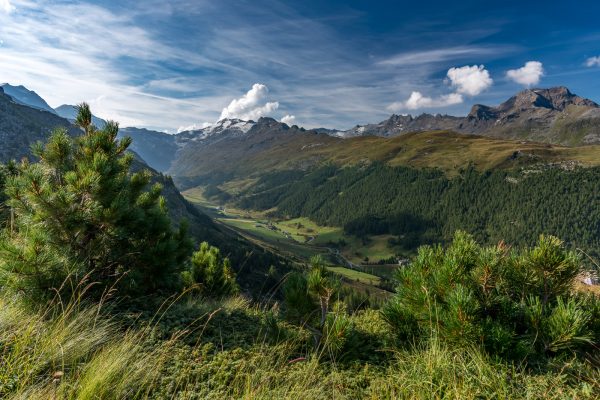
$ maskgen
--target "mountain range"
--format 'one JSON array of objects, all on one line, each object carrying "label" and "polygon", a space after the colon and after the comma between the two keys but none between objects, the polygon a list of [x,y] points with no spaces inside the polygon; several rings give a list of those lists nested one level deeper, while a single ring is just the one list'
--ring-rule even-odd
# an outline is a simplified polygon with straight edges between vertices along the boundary
[{"label": "mountain range", "polygon": [[[229,170],[235,165],[242,165],[239,160],[248,158],[266,149],[277,149],[282,157],[256,157],[259,164],[280,167],[296,159],[299,166],[309,166],[317,160],[340,158],[342,154],[348,153],[347,158],[357,158],[375,151],[393,153],[393,147],[404,141],[400,138],[389,143],[376,142],[375,149],[362,148],[357,149],[354,142],[340,142],[336,139],[350,139],[358,137],[374,137],[393,138],[410,135],[405,141],[418,142],[419,137],[413,137],[415,133],[438,131],[449,131],[461,134],[488,137],[494,139],[536,142],[554,145],[576,146],[600,143],[600,107],[597,103],[573,94],[565,86],[546,89],[526,89],[513,96],[498,106],[474,105],[466,117],[424,114],[414,117],[410,115],[393,115],[380,123],[357,126],[345,131],[321,128],[309,130],[280,123],[266,116],[257,121],[244,121],[237,119],[225,119],[205,128],[182,132],[176,135],[127,128],[122,131],[134,137],[134,149],[153,166],[161,171],[170,173],[179,181],[189,178],[189,171],[207,167],[207,173],[218,167],[219,174]],[[328,148],[339,154],[323,157],[322,153]],[[421,146],[427,145],[425,136],[421,136]],[[498,142],[489,142],[492,148]]]},{"label": "mountain range", "polygon": [[[444,142],[450,140],[474,143],[485,138],[546,143],[553,145],[577,146],[600,143],[600,106],[593,101],[573,94],[565,87],[555,87],[547,89],[528,89],[521,91],[496,107],[475,104],[467,116],[461,117],[446,115],[422,114],[418,116],[396,115],[375,124],[359,125],[345,131],[322,128],[309,130],[295,126],[290,126],[265,116],[256,121],[245,121],[237,119],[224,119],[205,128],[181,132],[174,135],[156,131],[131,127],[121,129],[119,136],[130,136],[133,140],[132,149],[157,171],[172,174],[178,182],[194,180],[200,173],[204,175],[215,172],[219,174],[232,173],[236,168],[245,169],[241,160],[253,159],[251,165],[262,168],[307,167],[316,163],[335,160],[386,159],[392,160],[405,157],[407,143],[422,149],[418,158],[422,158],[429,141]],[[76,113],[76,106],[63,105],[53,110],[40,96],[24,87],[4,84],[5,97],[12,98],[14,103],[45,111],[46,125],[69,125],[64,119],[72,122]],[[434,131],[455,132],[451,135],[430,138]],[[105,124],[105,120],[94,116],[94,124],[100,127]],[[387,142],[370,139],[374,137],[395,139]],[[496,147],[500,142],[488,142],[490,148]],[[467,140],[469,135],[476,136],[477,140]],[[529,147],[546,147],[530,143]],[[21,137],[22,145],[30,143]],[[555,147],[553,151],[568,152]],[[525,147],[514,143],[510,147]],[[466,136],[451,136],[459,133]],[[363,143],[356,138],[365,138]]]},{"label": "mountain range", "polygon": [[527,89],[516,94],[498,106],[494,107],[478,104],[474,105],[468,115],[464,117],[424,114],[414,117],[410,115],[393,115],[388,119],[376,124],[360,125],[345,131],[321,129],[320,132],[345,138],[359,136],[395,136],[413,132],[440,130],[450,130],[460,133],[475,134],[493,137],[519,139],[569,145],[591,144],[600,143],[600,107],[597,103],[573,94],[565,86],[546,89]]},{"label": "mountain range", "polygon": [[53,114],[57,114],[53,108],[49,106],[47,102],[34,91],[32,91],[21,85],[15,86],[5,83],[0,85],[0,87],[3,91],[3,93],[11,97],[15,102],[19,104],[28,106],[36,109],[46,111]]}]

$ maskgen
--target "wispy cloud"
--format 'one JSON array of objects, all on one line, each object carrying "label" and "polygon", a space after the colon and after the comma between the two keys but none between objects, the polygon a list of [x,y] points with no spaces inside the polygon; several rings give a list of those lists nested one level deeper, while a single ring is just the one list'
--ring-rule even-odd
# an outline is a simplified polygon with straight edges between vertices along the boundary
[{"label": "wispy cloud", "polygon": [[461,58],[488,55],[494,51],[498,51],[498,49],[492,49],[488,47],[468,46],[462,46],[460,47],[453,47],[443,48],[421,51],[411,51],[400,53],[380,61],[376,64],[382,65],[395,66],[400,66],[426,64],[444,62]]},{"label": "wispy cloud", "polygon": [[[170,62],[185,65],[207,65],[208,61],[187,51],[169,47],[154,38],[145,30],[137,26],[124,15],[117,15],[102,7],[89,4],[77,4],[55,3],[42,5],[31,2],[20,2],[17,10],[9,15],[0,15],[0,37],[4,42],[0,52],[0,68],[2,80],[25,85],[37,91],[54,107],[64,103],[90,102],[96,113],[103,117],[118,120],[124,125],[159,127],[177,126],[174,121],[185,122],[193,115],[202,113],[203,106],[207,105],[206,99],[195,98],[180,99],[153,93],[134,83],[136,78],[121,67],[125,60],[133,61],[139,70],[151,70],[158,75],[165,70],[160,64]],[[169,109],[167,121],[161,110]]]},{"label": "wispy cloud", "polygon": [[15,9],[10,0],[0,0],[0,11],[5,13],[8,14],[14,11]]},{"label": "wispy cloud", "polygon": [[585,66],[590,67],[600,67],[600,56],[595,56],[587,59],[585,63]]},{"label": "wispy cloud", "polygon": [[[431,49],[431,42],[425,43],[418,32],[404,32],[402,36],[355,35],[350,38],[336,24],[354,25],[362,15],[349,8],[336,12],[335,17],[312,18],[280,0],[260,0],[260,5],[239,1],[234,8],[227,1],[185,0],[131,2],[59,0],[44,2],[25,0],[0,0],[0,80],[27,86],[36,91],[52,105],[89,101],[98,116],[118,120],[125,126],[133,125],[175,131],[177,127],[202,126],[202,121],[215,121],[224,113],[253,119],[260,114],[282,119],[287,115],[296,117],[309,127],[330,126],[345,128],[387,116],[386,106],[398,99],[398,94],[421,93],[421,100],[414,98],[410,105],[429,104],[430,108],[458,104],[459,97],[469,96],[485,87],[484,71],[474,71],[468,76],[456,75],[452,94],[439,93],[439,76],[451,65],[486,62],[514,50],[506,45],[473,44],[491,34],[489,30],[461,30],[461,34],[445,35],[442,28],[435,31],[444,47]],[[263,82],[272,98],[245,108],[241,96],[256,82]],[[4,12],[4,4],[10,5],[10,13]]]}]

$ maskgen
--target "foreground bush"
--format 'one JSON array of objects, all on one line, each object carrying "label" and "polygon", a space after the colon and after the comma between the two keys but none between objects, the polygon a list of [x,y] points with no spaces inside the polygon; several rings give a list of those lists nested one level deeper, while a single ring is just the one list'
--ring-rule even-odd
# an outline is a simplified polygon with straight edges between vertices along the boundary
[{"label": "foreground bush", "polygon": [[417,256],[411,265],[398,271],[397,293],[382,313],[403,341],[414,343],[434,336],[448,343],[463,346],[482,346],[490,353],[513,359],[537,359],[576,352],[590,353],[598,350],[598,299],[584,298],[573,290],[577,276],[582,272],[581,263],[575,253],[566,250],[557,238],[541,236],[537,246],[531,249],[513,250],[502,244],[496,247],[481,247],[469,235],[459,232],[446,250],[440,246],[420,248]]},{"label": "foreground bush", "polygon": [[151,175],[148,171],[130,173],[134,155],[127,150],[131,142],[129,138],[117,141],[118,125],[110,121],[101,131],[91,125],[91,112],[86,104],[80,107],[77,122],[84,134],[75,138],[60,130],[54,133],[45,145],[38,143],[32,151],[39,161],[34,163],[24,161],[6,177],[7,204],[12,210],[10,226],[0,239],[0,284],[32,297],[51,297],[58,288],[68,288],[67,279],[77,285],[83,280],[94,283],[98,288],[87,293],[101,293],[117,287],[126,292],[143,293],[166,287],[175,283],[191,248],[184,229],[173,231],[160,185],[149,187]]},{"label": "foreground bush", "polygon": [[211,246],[206,242],[202,242],[197,252],[193,252],[190,262],[190,268],[183,273],[184,283],[190,287],[195,286],[195,290],[205,296],[229,296],[237,293],[239,289],[235,279],[235,274],[227,257],[223,257],[220,251],[217,247]]}]

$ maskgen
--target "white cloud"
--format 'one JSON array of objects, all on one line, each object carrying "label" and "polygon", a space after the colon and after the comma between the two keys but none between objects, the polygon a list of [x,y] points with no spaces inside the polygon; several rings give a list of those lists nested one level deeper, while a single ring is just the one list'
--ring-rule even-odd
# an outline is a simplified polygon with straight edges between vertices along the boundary
[{"label": "white cloud", "polygon": [[203,129],[208,127],[212,125],[210,122],[205,122],[201,124],[194,124],[187,126],[182,126],[177,129],[177,133],[180,133],[186,131],[193,131]]},{"label": "white cloud", "polygon": [[293,115],[288,115],[290,114],[286,115],[281,119],[281,122],[291,126],[295,124],[296,117]]},{"label": "white cloud", "polygon": [[523,67],[516,69],[507,71],[506,75],[510,79],[522,85],[529,86],[538,84],[540,80],[544,73],[543,66],[541,62],[537,61],[527,61]]},{"label": "white cloud", "polygon": [[455,88],[457,93],[472,96],[476,96],[488,88],[494,83],[488,71],[484,68],[483,64],[479,66],[475,65],[472,66],[467,66],[451,68],[447,71],[447,76],[450,81],[451,86]]},{"label": "white cloud", "polygon": [[600,56],[593,56],[595,57],[591,57],[586,60],[585,65],[588,67],[593,67],[597,66],[600,67]]},{"label": "white cloud", "polygon": [[230,104],[225,108],[223,110],[219,119],[232,118],[238,118],[244,120],[256,120],[261,117],[269,114],[279,108],[279,102],[267,102],[268,91],[269,91],[267,86],[263,84],[255,83],[249,91],[243,96],[241,98],[232,100]]},{"label": "white cloud", "polygon": [[10,0],[0,0],[0,11],[4,12],[8,14],[15,10],[15,7],[12,5]]},{"label": "white cloud", "polygon": [[446,95],[442,95],[437,98],[428,97],[417,91],[413,91],[407,101],[403,102],[396,102],[391,104],[388,108],[390,111],[395,112],[402,110],[415,110],[423,108],[442,107],[458,104],[462,103],[464,99],[462,95],[458,93],[453,93]]},{"label": "white cloud", "polygon": [[[133,73],[122,68],[121,57],[128,56],[134,58],[137,69],[151,69],[158,74],[164,72],[160,65],[168,62],[198,65],[215,65],[185,49],[175,48],[162,43],[148,31],[136,26],[130,16],[114,13],[105,8],[91,4],[70,4],[43,2],[20,1],[12,3],[17,5],[17,11],[10,15],[3,13],[0,6],[0,37],[4,40],[0,56],[0,67],[3,82],[25,86],[39,94],[53,107],[63,104],[75,104],[85,101],[89,102],[94,113],[108,119],[119,121],[122,126],[135,126],[161,130],[184,125],[189,125],[198,120],[214,120],[219,115],[213,104],[229,101],[220,94],[209,97],[199,95],[179,98],[164,95],[146,86],[133,83]],[[82,47],[81,43],[93,43]]]}]

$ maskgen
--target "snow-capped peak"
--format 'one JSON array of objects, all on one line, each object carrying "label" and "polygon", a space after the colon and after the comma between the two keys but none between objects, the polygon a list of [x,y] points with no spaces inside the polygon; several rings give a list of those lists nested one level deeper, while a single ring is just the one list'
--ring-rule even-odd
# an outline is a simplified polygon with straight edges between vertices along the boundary
[{"label": "snow-capped peak", "polygon": [[234,137],[245,135],[256,123],[253,121],[245,121],[238,119],[227,119],[227,118],[218,121],[215,123],[200,129],[185,131],[178,133],[178,143],[182,146],[191,141],[200,141],[225,134],[229,136]]}]

